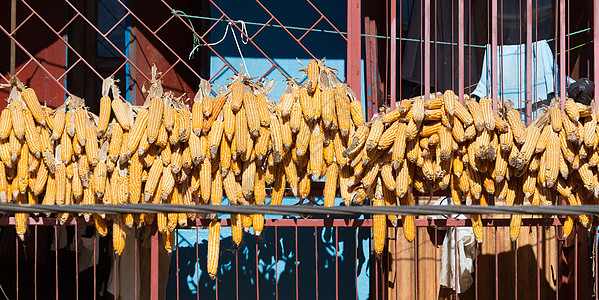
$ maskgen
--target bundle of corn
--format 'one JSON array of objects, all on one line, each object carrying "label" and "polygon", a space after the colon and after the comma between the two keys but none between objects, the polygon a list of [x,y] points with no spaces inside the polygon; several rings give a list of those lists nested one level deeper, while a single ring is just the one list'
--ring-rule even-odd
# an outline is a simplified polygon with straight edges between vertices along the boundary
[{"label": "bundle of corn", "polygon": [[[343,199],[358,205],[367,197],[373,199],[373,205],[413,205],[413,188],[424,195],[449,188],[454,204],[460,205],[464,199],[466,204],[487,205],[494,195],[495,203],[503,202],[507,205],[522,205],[526,202],[535,205],[546,205],[557,204],[556,196],[560,195],[567,199],[569,205],[580,205],[585,201],[592,204],[599,195],[597,168],[599,157],[597,150],[598,136],[596,116],[591,113],[590,107],[576,103],[570,99],[565,103],[565,112],[561,114],[558,103],[555,99],[550,109],[539,116],[528,127],[523,124],[520,114],[509,101],[501,109],[505,114],[493,113],[492,100],[486,97],[477,102],[465,96],[464,106],[451,90],[443,94],[437,93],[426,101],[421,97],[401,101],[394,110],[385,112],[357,128],[352,135],[350,144],[344,153],[352,170],[340,173],[351,178],[340,188],[349,187],[352,196]],[[384,222],[376,221],[380,216],[374,216],[375,252],[382,253],[385,235],[380,234]],[[481,215],[471,215],[472,225],[478,243],[483,241]],[[410,241],[414,238],[413,216],[406,216],[403,221],[404,236]],[[521,215],[512,215],[510,238],[516,240],[519,234]],[[567,217],[563,235],[568,236],[572,229],[574,218]],[[577,217],[584,226],[590,225],[589,216],[581,215]],[[385,201],[376,196],[376,191],[382,188]],[[392,224],[396,224],[396,216],[389,216]]]},{"label": "bundle of corn", "polygon": [[[0,113],[0,202],[37,203],[37,197],[43,197],[43,205],[153,203],[220,205],[224,196],[234,205],[265,204],[267,187],[272,189],[270,205],[280,205],[288,187],[294,196],[305,199],[309,196],[312,182],[325,177],[324,206],[333,206],[338,190],[345,205],[362,205],[368,198],[374,206],[414,205],[414,191],[423,194],[449,189],[455,205],[501,203],[508,205],[555,205],[558,194],[565,197],[570,205],[593,203],[599,196],[598,166],[599,162],[597,118],[588,107],[568,99],[562,113],[556,101],[528,127],[524,125],[519,112],[509,103],[494,113],[491,98],[461,100],[451,91],[435,94],[429,99],[418,97],[398,102],[394,110],[384,109],[370,121],[365,121],[362,105],[350,88],[336,77],[335,70],[324,65],[324,61],[313,60],[302,70],[308,77],[303,84],[289,78],[285,91],[276,104],[267,96],[275,85],[256,82],[240,73],[212,96],[213,88],[208,81],[202,80],[191,107],[171,92],[164,92],[156,68],[152,68],[151,83],[144,106],[132,106],[121,99],[114,80],[109,78],[103,84],[99,117],[88,112],[82,99],[70,97],[57,109],[42,108],[31,89],[12,78],[9,106]],[[174,230],[195,218],[195,214],[175,213],[106,215],[81,213],[86,220],[92,218],[100,235],[108,234],[108,220],[112,219],[113,248],[118,255],[123,251],[127,228],[157,222],[159,232],[163,234],[167,251],[174,249]],[[260,236],[264,225],[264,215],[231,214],[232,240],[239,246],[244,230]],[[208,262],[210,277],[217,275],[220,222],[217,215],[211,214]],[[386,218],[396,227],[399,216],[374,215],[373,233],[376,253],[384,251]],[[415,238],[414,216],[402,216],[404,235],[409,242]],[[28,217],[26,213],[15,214],[18,235],[24,239]],[[481,215],[471,215],[472,225],[478,242],[483,240]],[[519,234],[521,215],[513,215],[510,237],[515,240]],[[565,236],[571,232],[574,220],[568,217],[564,229]],[[591,224],[590,217],[582,215],[577,217],[584,226]],[[63,223],[70,215],[62,212],[58,217]]]}]

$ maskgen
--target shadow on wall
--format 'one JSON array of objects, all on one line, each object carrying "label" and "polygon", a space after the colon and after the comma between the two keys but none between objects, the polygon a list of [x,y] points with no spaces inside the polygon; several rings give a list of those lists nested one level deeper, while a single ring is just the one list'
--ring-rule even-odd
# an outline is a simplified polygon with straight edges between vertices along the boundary
[{"label": "shadow on wall", "polygon": [[[368,298],[369,284],[369,248],[370,228],[339,228],[337,244],[334,228],[302,228],[276,227],[266,227],[260,238],[245,233],[241,246],[235,247],[230,235],[221,239],[220,248],[219,273],[217,279],[211,280],[206,271],[207,240],[199,237],[197,247],[197,265],[195,242],[188,247],[182,247],[172,256],[171,271],[167,291],[167,298],[176,297],[178,285],[180,299],[196,299],[198,290],[201,299],[216,299],[216,285],[218,285],[218,299],[236,299],[236,291],[242,299],[274,298],[276,293],[280,299],[291,299],[297,296],[302,299],[316,299],[316,291],[321,299],[335,299],[337,289],[339,298],[343,299]],[[179,268],[179,280],[177,283],[177,256]],[[338,278],[338,285],[336,285],[336,270]],[[338,245],[336,261],[336,244]]]}]

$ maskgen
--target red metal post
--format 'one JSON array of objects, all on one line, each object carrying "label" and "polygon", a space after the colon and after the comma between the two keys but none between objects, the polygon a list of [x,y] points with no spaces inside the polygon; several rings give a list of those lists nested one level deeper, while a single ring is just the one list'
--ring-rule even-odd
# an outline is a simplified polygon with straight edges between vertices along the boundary
[{"label": "red metal post", "polygon": [[390,3],[390,20],[391,18],[390,32],[391,36],[390,41],[390,59],[389,57],[390,65],[390,84],[390,108],[395,109],[397,98],[397,52],[397,12],[397,1],[391,0]]},{"label": "red metal post", "polygon": [[491,0],[491,36],[489,37],[491,41],[491,59],[492,63],[491,70],[492,77],[491,84],[492,89],[493,111],[497,113],[497,106],[498,94],[497,92],[498,88],[498,77],[497,79],[498,71],[498,60],[497,37],[497,0]]},{"label": "red metal post", "polygon": [[463,102],[464,92],[464,79],[465,75],[464,68],[464,23],[464,0],[458,0],[458,92],[459,100]]},{"label": "red metal post", "polygon": [[424,0],[424,43],[423,47],[424,51],[424,55],[422,59],[424,62],[424,96],[427,101],[430,97],[430,0]]},{"label": "red metal post", "polygon": [[[596,28],[599,28],[599,0],[595,0],[593,7],[593,21],[594,27],[593,31],[594,41],[599,41],[599,30]],[[597,82],[599,78],[599,43],[595,42],[593,45],[594,52],[593,63],[594,76],[593,77],[595,82]],[[594,99],[599,99],[599,89],[595,87],[594,94]],[[599,107],[599,101],[595,100],[594,107],[596,113]]]},{"label": "red metal post", "polygon": [[361,0],[349,0],[348,3],[347,28],[348,35],[347,42],[347,81],[349,85],[359,98],[361,94],[361,20]]},{"label": "red metal post", "polygon": [[159,300],[159,290],[158,292],[159,279],[159,233],[156,225],[152,226],[151,247],[151,265],[150,280],[151,284],[150,289],[150,300]]},{"label": "red metal post", "polygon": [[560,59],[559,73],[560,98],[562,105],[566,102],[566,84],[565,80],[566,68],[566,37],[565,29],[566,22],[565,7],[565,0],[559,0],[559,12],[560,36],[559,40],[560,50],[560,54],[559,61]]},{"label": "red metal post", "polygon": [[532,37],[532,0],[527,0],[526,17],[527,18],[526,22],[527,26],[526,35],[526,95],[526,124],[528,125],[532,123],[532,101],[533,103],[532,94],[532,64],[533,60]]}]

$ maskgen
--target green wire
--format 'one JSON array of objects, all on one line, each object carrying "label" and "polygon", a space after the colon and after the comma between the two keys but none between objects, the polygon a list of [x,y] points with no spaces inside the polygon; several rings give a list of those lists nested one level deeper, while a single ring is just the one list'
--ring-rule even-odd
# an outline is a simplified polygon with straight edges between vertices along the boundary
[{"label": "green wire", "polygon": [[[171,14],[191,19],[196,19],[225,22],[229,21],[216,18],[210,17],[191,15],[179,10],[173,10]],[[285,28],[294,30],[311,31],[325,33],[336,34],[340,33],[347,36],[347,32],[319,29],[314,28],[312,29],[304,27],[290,26],[285,26]],[[249,25],[273,27],[276,28],[284,28],[280,25],[277,25],[246,21],[245,24]],[[398,37],[397,40],[423,43],[425,40],[418,39]],[[455,43],[442,41],[430,41],[431,44],[451,45],[456,46],[459,44]],[[571,36],[585,32],[590,31],[592,28],[586,28],[570,33],[566,34],[566,36]],[[372,37],[382,39],[391,39],[387,36],[367,34],[361,34],[362,37]],[[465,47],[480,48],[485,48],[487,45],[464,44]],[[200,42],[198,37],[194,34],[194,45],[199,44]],[[547,39],[547,42],[555,41],[556,38]],[[189,20],[192,30],[195,30],[192,24],[191,20]],[[577,46],[579,47],[587,44]]]}]

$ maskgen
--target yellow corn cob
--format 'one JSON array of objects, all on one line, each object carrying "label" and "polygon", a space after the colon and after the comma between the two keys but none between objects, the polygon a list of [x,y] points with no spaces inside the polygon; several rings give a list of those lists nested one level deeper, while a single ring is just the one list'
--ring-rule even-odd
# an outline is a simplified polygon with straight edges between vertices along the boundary
[{"label": "yellow corn cob", "polygon": [[[379,215],[377,214],[372,216],[373,220],[373,229],[372,227],[373,232],[374,248],[376,254],[381,255],[383,252],[386,242],[387,227],[386,224],[387,219],[385,215]],[[384,199],[373,199],[373,206],[384,206]]]},{"label": "yellow corn cob", "polygon": [[245,92],[243,99],[243,104],[245,111],[245,115],[247,119],[247,126],[249,129],[249,133],[254,137],[258,137],[259,133],[260,124],[260,120],[257,109],[256,104],[255,95],[250,92]]},{"label": "yellow corn cob", "polygon": [[234,172],[228,172],[227,176],[223,179],[223,185],[225,193],[228,199],[231,204],[236,204],[239,202],[245,201],[243,195],[242,189],[238,182],[235,181],[235,176]]},{"label": "yellow corn cob", "polygon": [[148,118],[148,110],[143,109],[139,111],[131,129],[127,137],[127,146],[125,156],[129,157],[135,152],[136,152],[143,135],[143,132],[146,130]]},{"label": "yellow corn cob", "polygon": [[507,113],[507,120],[513,135],[515,141],[519,144],[523,144],[525,139],[526,129],[526,128],[522,122],[520,113],[514,109],[510,109]]},{"label": "yellow corn cob", "polygon": [[[299,130],[301,125],[300,125],[303,120],[303,117],[301,112],[301,108],[298,102],[297,101],[293,103],[291,115],[289,121],[289,123],[292,133],[297,133]],[[349,122],[348,125],[349,127]]]},{"label": "yellow corn cob", "polygon": [[455,114],[462,123],[467,127],[473,124],[474,122],[473,117],[466,107],[455,98],[454,99],[454,106]]},{"label": "yellow corn cob", "polygon": [[347,137],[349,134],[351,126],[352,128],[351,121],[351,111],[349,98],[347,94],[341,85],[337,85],[335,93],[335,102],[336,106],[337,118],[338,127],[343,137]]},{"label": "yellow corn cob", "polygon": [[299,101],[304,118],[309,122],[313,121],[315,117],[314,102],[311,98],[306,89],[300,89],[298,97]]},{"label": "yellow corn cob", "polygon": [[9,105],[9,109],[11,110],[11,114],[13,129],[15,135],[19,140],[23,140],[25,133],[25,120],[23,114],[23,103],[18,100],[14,100]]},{"label": "yellow corn cob", "polygon": [[209,275],[212,280],[217,276],[218,270],[218,265],[220,246],[220,230],[221,226],[219,220],[212,220],[209,225],[208,253],[207,262],[207,270]]},{"label": "yellow corn cob", "polygon": [[307,87],[307,91],[311,94],[315,92],[317,90],[318,86],[318,80],[320,71],[319,68],[318,62],[315,60],[310,60],[305,70],[306,73],[308,78],[306,82]]},{"label": "yellow corn cob", "polygon": [[[443,107],[445,103],[445,99],[443,99],[439,97],[434,97],[436,98],[433,98],[426,100],[424,104],[424,108],[427,110],[434,110],[438,109],[443,108]],[[452,99],[451,99],[452,101],[454,100]]]},{"label": "yellow corn cob", "polygon": [[243,106],[237,113],[235,117],[235,137],[234,135],[236,149],[234,150],[239,154],[244,153],[247,149],[247,142],[249,138],[249,134],[246,116]]},{"label": "yellow corn cob", "polygon": [[[337,118],[335,110],[335,98],[334,100],[335,95],[334,90],[332,86],[328,86],[327,88],[322,91],[321,95],[322,107],[322,111],[321,116],[323,121],[324,127],[328,129],[332,129],[332,127],[336,122],[336,118]],[[289,106],[289,111],[287,115],[283,114],[281,115],[286,116],[291,113],[291,107],[294,101],[291,94],[286,93],[288,100],[286,100],[287,106]]]},{"label": "yellow corn cob", "polygon": [[565,102],[564,106],[564,110],[566,114],[573,122],[577,122],[579,119],[579,112],[578,107],[573,99],[569,98]]},{"label": "yellow corn cob", "polygon": [[36,95],[35,91],[31,88],[25,88],[21,93],[22,98],[27,107],[33,116],[36,122],[46,126],[46,116]]},{"label": "yellow corn cob", "polygon": [[549,110],[551,126],[554,132],[560,132],[562,127],[562,121],[561,112],[559,107],[555,105],[552,105],[552,106]]},{"label": "yellow corn cob", "polygon": [[584,124],[582,136],[584,141],[585,146],[591,149],[593,148],[593,147],[597,142],[596,125],[597,125],[595,117]]},{"label": "yellow corn cob", "polygon": [[154,193],[157,187],[163,172],[163,167],[160,163],[156,163],[151,166],[151,167],[148,173],[148,177],[146,180],[144,188],[144,194],[145,202],[148,202]]},{"label": "yellow corn cob", "polygon": [[231,90],[231,107],[233,111],[233,112],[237,112],[241,109],[243,101],[244,93],[244,87],[242,82],[238,81],[233,81],[230,86]]},{"label": "yellow corn cob", "polygon": [[12,129],[12,125],[11,110],[9,109],[3,109],[1,113],[0,114],[0,140],[4,140],[8,138]]},{"label": "yellow corn cob", "polygon": [[482,116],[484,120],[485,126],[487,130],[492,131],[495,127],[495,117],[493,111],[493,103],[491,98],[489,97],[483,97],[480,101],[480,109],[482,113]]},{"label": "yellow corn cob", "polygon": [[443,105],[446,111],[450,116],[454,116],[455,110],[455,101],[454,103],[455,93],[451,90],[446,90],[442,97],[443,103]]},{"label": "yellow corn cob", "polygon": [[59,108],[54,111],[53,126],[52,131],[51,140],[57,140],[61,137],[63,133],[65,128],[66,115],[64,108]]},{"label": "yellow corn cob", "polygon": [[100,102],[100,108],[98,122],[98,138],[102,138],[107,130],[108,128],[109,123],[111,114],[111,101],[110,97],[105,95],[101,97]]},{"label": "yellow corn cob", "polygon": [[350,102],[350,111],[354,125],[358,126],[364,124],[365,120],[361,103],[359,100],[354,100]]},{"label": "yellow corn cob", "polygon": [[222,139],[223,129],[223,122],[219,120],[215,120],[217,121],[214,121],[212,127],[208,136],[209,148],[210,158],[214,159],[218,153],[218,149]]},{"label": "yellow corn cob", "polygon": [[200,176],[200,190],[201,198],[203,199],[204,203],[208,203],[210,201],[211,187],[211,171],[212,167],[211,162],[209,158],[205,158],[202,164],[201,163]]},{"label": "yellow corn cob", "polygon": [[476,128],[479,132],[483,130],[486,126],[485,118],[482,111],[481,105],[477,102],[473,100],[467,104],[467,107],[469,111],[472,116],[474,124]]},{"label": "yellow corn cob", "polygon": [[25,125],[26,130],[25,133],[25,138],[27,145],[29,149],[34,155],[37,158],[41,157],[41,142],[38,130],[34,122],[32,115],[25,109],[23,115],[24,115]]},{"label": "yellow corn cob", "polygon": [[563,225],[563,234],[562,238],[565,239],[571,234],[573,227],[574,219],[570,216],[566,216],[566,218]]},{"label": "yellow corn cob", "polygon": [[86,142],[87,134],[87,113],[85,109],[83,108],[77,108],[74,113],[75,131],[78,142],[81,146],[85,146]]},{"label": "yellow corn cob", "polygon": [[270,112],[268,106],[268,100],[267,96],[261,93],[257,93],[256,95],[255,93],[255,100],[254,104],[256,109],[257,109],[259,118],[260,120],[260,125],[268,127],[270,124]]},{"label": "yellow corn cob", "polygon": [[236,246],[239,246],[241,242],[243,233],[242,228],[241,219],[241,215],[239,214],[231,214],[231,231],[232,239]]},{"label": "yellow corn cob", "polygon": [[115,254],[120,256],[124,250],[126,237],[126,233],[124,229],[124,226],[122,218],[120,215],[117,215],[113,217],[113,249],[114,247]]},{"label": "yellow corn cob", "polygon": [[424,99],[421,97],[417,97],[414,101],[412,105],[412,117],[415,123],[419,124],[423,121],[424,117]]}]

